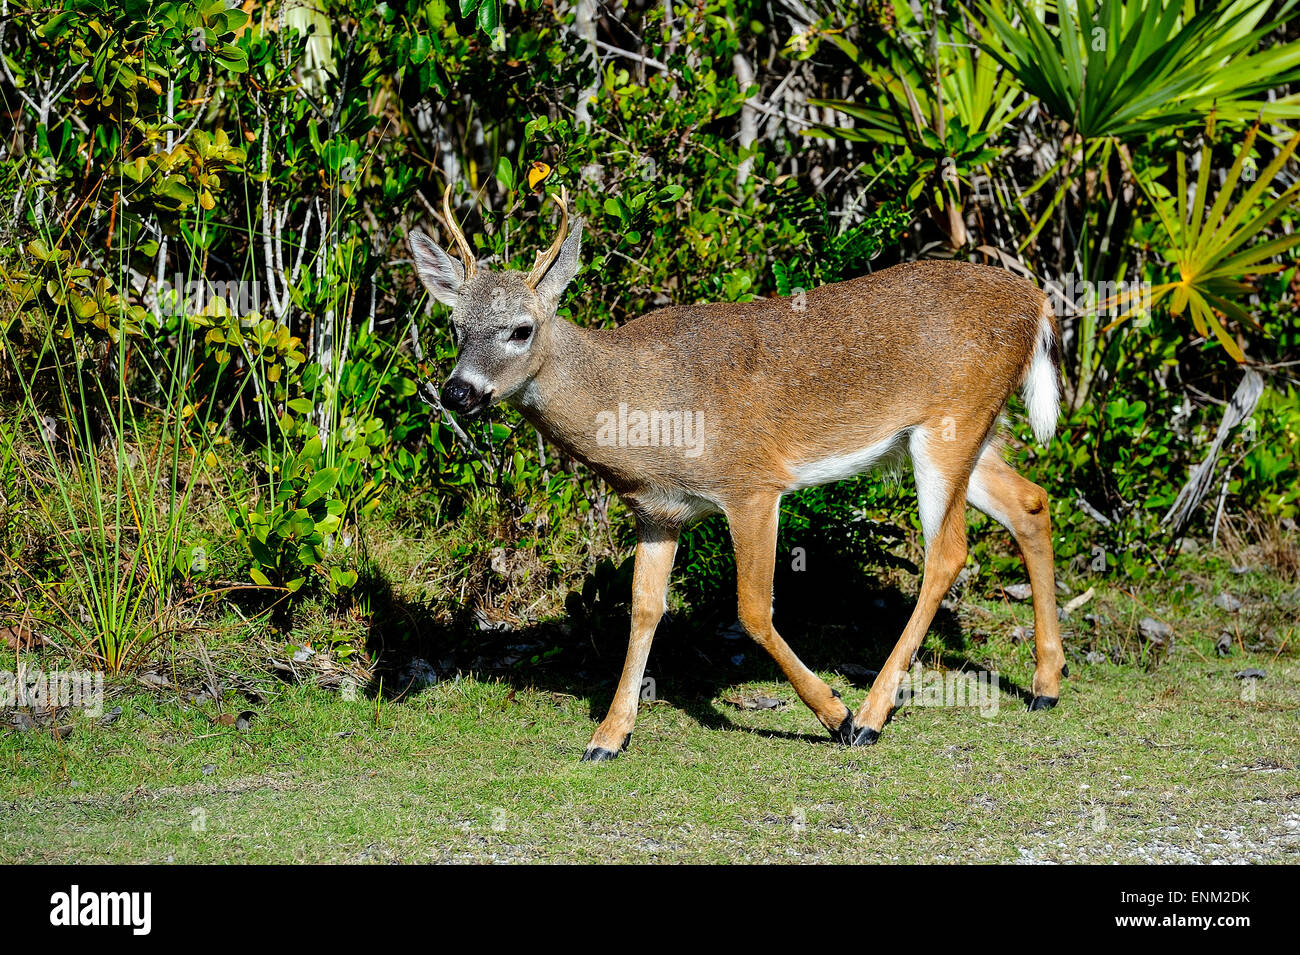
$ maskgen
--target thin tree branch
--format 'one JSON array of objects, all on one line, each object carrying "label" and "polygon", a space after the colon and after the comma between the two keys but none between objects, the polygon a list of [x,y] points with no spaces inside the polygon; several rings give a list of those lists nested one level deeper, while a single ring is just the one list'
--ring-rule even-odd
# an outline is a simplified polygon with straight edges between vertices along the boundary
[{"label": "thin tree branch", "polygon": [[667,64],[645,55],[617,47],[598,39],[594,39],[594,45],[601,50],[639,62],[646,66],[665,72],[671,72]]}]

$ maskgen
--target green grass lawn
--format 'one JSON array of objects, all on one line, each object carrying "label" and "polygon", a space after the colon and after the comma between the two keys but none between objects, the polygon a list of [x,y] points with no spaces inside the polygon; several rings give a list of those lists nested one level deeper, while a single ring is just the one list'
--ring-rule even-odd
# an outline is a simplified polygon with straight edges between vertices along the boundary
[{"label": "green grass lawn", "polygon": [[[1254,574],[1229,581],[1251,602],[1284,619],[1267,651],[1249,652],[1244,638],[1226,659],[1213,651],[1224,615],[1206,595],[1180,605],[1177,649],[1157,666],[1082,660],[1089,624],[1066,622],[1071,671],[1056,710],[1029,714],[1019,696],[1003,691],[994,716],[969,708],[906,706],[899,711],[876,747],[854,750],[835,746],[765,661],[750,660],[729,683],[726,666],[715,666],[711,682],[693,682],[670,667],[657,688],[661,701],[643,705],[630,751],[611,764],[582,764],[577,760],[609,697],[621,650],[612,639],[588,686],[576,675],[525,663],[502,677],[449,679],[399,698],[362,691],[353,694],[259,678],[255,695],[226,698],[223,711],[256,713],[246,731],[221,723],[215,704],[184,702],[184,694],[131,682],[106,704],[123,712],[110,726],[80,716],[65,739],[43,729],[0,733],[0,862],[344,862],[713,861],[940,862],[1300,862],[1300,671],[1294,651],[1295,610],[1278,583]],[[955,615],[969,645],[966,657],[997,668],[1007,686],[1025,686],[1033,669],[1028,645],[1004,638],[1013,625],[1031,622],[1029,605],[967,596]],[[1103,587],[1095,603],[1116,619],[1115,640],[1128,640],[1141,607]],[[745,694],[779,697],[790,706],[745,711],[722,699]],[[1249,665],[1267,671],[1251,701],[1234,674]],[[854,705],[867,691],[826,668],[822,673]],[[810,644],[790,631],[797,650]],[[572,696],[556,688],[573,679]]]}]

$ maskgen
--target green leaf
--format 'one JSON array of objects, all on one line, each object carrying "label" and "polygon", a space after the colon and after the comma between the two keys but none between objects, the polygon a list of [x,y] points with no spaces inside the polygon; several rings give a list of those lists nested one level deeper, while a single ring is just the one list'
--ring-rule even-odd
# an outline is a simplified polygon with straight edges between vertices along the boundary
[{"label": "green leaf", "polygon": [[415,38],[411,45],[409,56],[410,62],[415,65],[419,65],[425,62],[429,57],[432,51],[432,47],[430,39],[426,34],[419,34]]},{"label": "green leaf", "polygon": [[250,19],[250,15],[243,10],[232,6],[226,10],[219,16],[217,30],[219,34],[223,35],[236,32],[246,25]]},{"label": "green leaf", "polygon": [[508,156],[503,155],[498,160],[496,168],[496,177],[504,188],[508,191],[514,191],[515,187],[515,177],[513,167]]},{"label": "green leaf", "polygon": [[303,494],[301,500],[304,506],[310,504],[332,492],[338,482],[339,474],[339,467],[322,468],[312,476]]},{"label": "green leaf", "polygon": [[69,256],[68,251],[59,249],[50,250],[42,238],[35,238],[26,247],[27,252],[35,258],[42,262],[59,261]]},{"label": "green leaf", "polygon": [[213,51],[217,60],[228,70],[235,73],[242,73],[248,70],[247,52],[234,44],[222,44]]},{"label": "green leaf", "polygon": [[311,463],[314,467],[314,462],[319,458],[322,452],[322,443],[319,435],[314,435],[305,443],[304,447],[295,460],[295,471],[299,470],[305,465]]},{"label": "green leaf", "polygon": [[183,208],[192,205],[196,198],[193,190],[184,183],[177,179],[166,179],[156,189],[158,195],[174,200]]},{"label": "green leaf", "polygon": [[478,10],[477,24],[479,29],[491,36],[497,28],[500,18],[498,0],[483,0]]},{"label": "green leaf", "polygon": [[249,536],[246,541],[247,545],[255,560],[260,564],[267,566],[273,566],[275,562],[274,554],[264,541],[254,536]]}]

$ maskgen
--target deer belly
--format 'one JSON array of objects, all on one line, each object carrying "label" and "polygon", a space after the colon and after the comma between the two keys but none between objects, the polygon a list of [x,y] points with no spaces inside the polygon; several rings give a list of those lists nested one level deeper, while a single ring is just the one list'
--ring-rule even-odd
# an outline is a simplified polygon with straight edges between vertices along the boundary
[{"label": "deer belly", "polygon": [[861,449],[786,465],[793,479],[786,490],[791,491],[835,482],[855,476],[873,467],[893,462],[902,444],[897,434]]}]

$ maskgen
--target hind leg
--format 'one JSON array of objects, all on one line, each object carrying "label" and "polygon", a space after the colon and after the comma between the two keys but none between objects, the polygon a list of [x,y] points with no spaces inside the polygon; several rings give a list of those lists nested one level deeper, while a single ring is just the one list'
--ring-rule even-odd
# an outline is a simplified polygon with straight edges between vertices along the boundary
[{"label": "hind leg", "polygon": [[1060,679],[1065,668],[1065,658],[1059,634],[1050,520],[1046,493],[1042,488],[1021,476],[1002,459],[996,445],[983,450],[969,481],[967,497],[970,504],[1008,528],[1016,539],[1029,574],[1034,606],[1036,667],[1030,709],[1047,709],[1055,705],[1059,697]]},{"label": "hind leg", "polygon": [[[854,714],[854,745],[868,745],[875,742],[895,705],[899,686],[926,634],[941,602],[955,580],[966,559],[965,512],[961,490],[967,483],[979,444],[948,442],[939,438],[940,429],[936,426],[915,429],[910,439],[909,445],[917,487],[918,505],[926,543],[926,554],[920,592],[913,612],[899,640],[873,683],[867,699]],[[958,433],[984,434],[988,429],[960,428]]]}]

